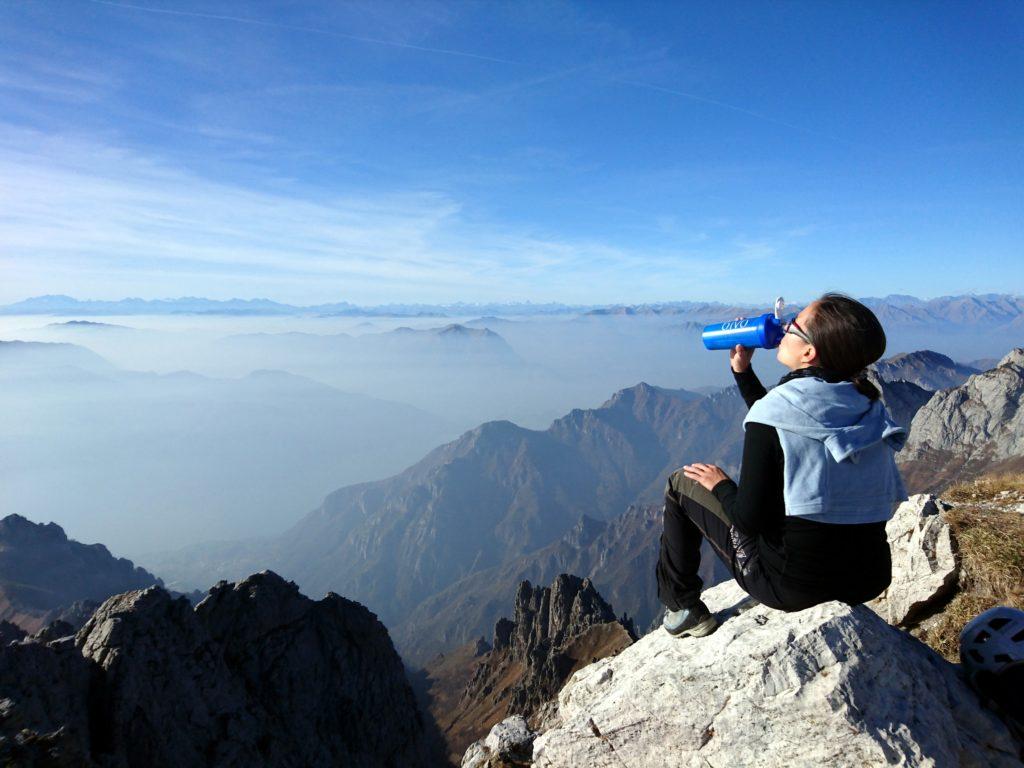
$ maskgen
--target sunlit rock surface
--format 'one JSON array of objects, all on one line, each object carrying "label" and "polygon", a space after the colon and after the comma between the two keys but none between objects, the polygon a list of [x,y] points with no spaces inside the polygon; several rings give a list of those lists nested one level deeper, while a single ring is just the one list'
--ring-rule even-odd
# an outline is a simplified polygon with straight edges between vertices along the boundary
[{"label": "sunlit rock surface", "polygon": [[613,658],[604,659],[577,672],[557,697],[561,724],[536,737],[533,753],[534,766],[642,767],[647,766],[863,766],[867,765],[1018,766],[1017,747],[1001,721],[983,707],[952,666],[914,638],[888,625],[870,609],[831,602],[792,615],[756,605],[740,612],[747,596],[732,581],[707,591],[703,598],[724,622],[715,633],[703,639],[675,638],[659,628]]}]

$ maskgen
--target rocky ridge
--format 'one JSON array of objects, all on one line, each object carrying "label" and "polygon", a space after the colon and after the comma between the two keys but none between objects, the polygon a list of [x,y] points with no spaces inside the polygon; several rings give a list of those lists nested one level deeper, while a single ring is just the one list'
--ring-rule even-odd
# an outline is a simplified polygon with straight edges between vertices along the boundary
[{"label": "rocky ridge", "polygon": [[937,392],[914,416],[908,441],[899,455],[899,461],[909,488],[913,490],[935,490],[954,481],[970,479],[984,473],[1019,470],[1024,467],[1024,349],[1017,347],[1000,360],[996,368],[971,376],[963,385]]},{"label": "rocky ridge", "polygon": [[[508,716],[535,718],[544,704],[552,700],[573,671],[600,658],[617,653],[634,642],[636,635],[632,622],[624,616],[620,619],[594,588],[590,580],[562,573],[556,577],[550,587],[533,586],[527,580],[520,584],[514,600],[514,619],[502,618],[496,623],[490,648],[481,654],[457,704],[435,701],[431,709],[453,755],[460,756],[470,742],[483,736],[492,725]],[[444,660],[436,659],[432,668],[436,670]]]},{"label": "rocky ridge", "polygon": [[908,381],[928,391],[935,391],[961,385],[971,376],[982,371],[976,368],[956,362],[947,356],[930,350],[922,350],[909,353],[900,353],[877,362],[870,366],[880,378],[890,381]]},{"label": "rocky ridge", "polygon": [[54,640],[45,637],[0,647],[0,763],[23,765],[128,766],[294,766],[342,764],[352,766],[412,766],[433,764],[426,746],[424,725],[385,627],[364,607],[333,594],[315,602],[299,594],[297,587],[268,571],[233,584],[219,583],[194,610],[186,598],[174,598],[160,586],[120,594],[105,601],[78,634]]},{"label": "rocky ridge", "polygon": [[31,634],[57,619],[67,620],[75,626],[80,626],[99,602],[115,594],[163,583],[160,579],[124,558],[115,558],[103,544],[87,545],[68,539],[63,529],[55,523],[36,524],[19,515],[13,514],[0,519],[0,620],[9,620]]}]

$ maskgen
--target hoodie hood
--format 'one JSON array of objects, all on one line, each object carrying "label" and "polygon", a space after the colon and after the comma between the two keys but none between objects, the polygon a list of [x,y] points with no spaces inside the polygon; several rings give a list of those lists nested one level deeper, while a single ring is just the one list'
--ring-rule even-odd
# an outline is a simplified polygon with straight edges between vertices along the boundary
[{"label": "hoodie hood", "polygon": [[853,383],[846,381],[831,383],[818,378],[804,377],[791,379],[776,387],[752,406],[744,422],[752,421],[769,425],[785,431],[821,442],[836,462],[841,462],[849,458],[856,463],[859,452],[883,442],[895,451],[901,450],[907,439],[907,430],[894,422],[889,416],[881,400],[871,400],[857,390]]}]

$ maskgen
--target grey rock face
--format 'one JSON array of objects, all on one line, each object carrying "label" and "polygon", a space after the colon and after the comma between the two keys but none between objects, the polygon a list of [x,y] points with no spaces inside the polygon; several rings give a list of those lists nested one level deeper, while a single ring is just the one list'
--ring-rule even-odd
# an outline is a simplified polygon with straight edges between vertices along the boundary
[{"label": "grey rock face", "polygon": [[513,715],[492,727],[486,738],[472,744],[465,754],[461,763],[461,768],[499,768],[503,766],[519,766],[530,763],[532,756],[532,747],[536,733],[529,728],[525,719],[520,715]]},{"label": "grey rock face", "polygon": [[994,461],[1024,455],[1024,411],[1021,407],[1024,396],[1024,349],[1016,348],[1004,357],[996,368],[970,377],[962,386],[936,393],[928,403],[918,411],[913,420],[909,439],[900,456],[902,462],[925,458],[929,452],[942,451],[958,458]]},{"label": "grey rock face", "polygon": [[553,697],[578,659],[566,650],[571,643],[587,635],[592,628],[602,628],[607,638],[595,633],[592,645],[599,655],[617,651],[635,640],[635,630],[630,622],[622,623],[594,588],[591,580],[561,573],[549,587],[534,587],[526,580],[520,585],[515,598],[514,620],[502,619],[496,624],[492,652],[479,666],[463,697],[462,705],[468,708],[489,694],[496,680],[502,679],[510,667],[521,667],[522,672],[506,692],[508,700],[507,711],[511,714],[530,715],[543,703]]},{"label": "grey rock face", "polygon": [[219,583],[194,610],[186,598],[173,599],[161,586],[119,595],[106,600],[74,638],[46,644],[10,645],[0,650],[0,698],[8,701],[6,717],[0,714],[0,757],[18,746],[13,734],[26,728],[42,746],[55,741],[64,753],[87,755],[103,766],[295,766],[318,765],[382,766],[428,765],[423,728],[401,665],[384,628],[364,607],[333,594],[315,602],[299,594],[296,586],[268,571],[234,584]]},{"label": "grey rock face", "polygon": [[512,624],[512,632],[507,646],[512,658],[525,660],[540,647],[545,644],[551,647],[562,645],[567,638],[581,634],[592,625],[616,621],[616,616],[610,607],[595,590],[590,580],[561,573],[550,587],[535,587],[525,581],[519,586],[514,605],[515,618]]},{"label": "grey rock face", "polygon": [[[438,719],[452,743],[454,754],[463,754],[463,764],[493,767],[518,764],[520,748],[511,748],[509,744],[524,744],[533,737],[525,723],[537,717],[575,670],[600,658],[617,653],[635,642],[636,636],[631,622],[617,619],[613,610],[598,594],[589,580],[561,573],[549,587],[533,587],[527,580],[520,584],[515,597],[514,620],[503,618],[497,622],[491,651],[481,659],[453,711],[441,713]],[[498,723],[486,739],[480,739],[487,727]],[[500,719],[507,716],[514,716],[501,727]]]},{"label": "grey rock face", "polygon": [[832,602],[790,615],[758,605],[736,614],[746,595],[731,581],[706,591],[703,598],[723,622],[715,633],[703,639],[676,639],[659,628],[619,654],[579,670],[558,694],[559,725],[536,737],[532,765],[642,768],[727,766],[856,767],[868,765],[1018,767],[1017,746],[1004,724],[984,708],[951,665],[914,638],[890,626],[869,609]]},{"label": "grey rock face", "polygon": [[90,726],[88,703],[90,687],[95,678],[93,667],[76,649],[72,640],[67,639],[52,643],[16,643],[0,648],[0,765],[51,766],[94,766],[90,753]]},{"label": "grey rock face", "polygon": [[892,558],[892,581],[888,589],[869,605],[892,625],[906,626],[924,618],[955,588],[959,572],[959,563],[955,553],[955,544],[951,528],[942,518],[936,497],[920,493],[901,503],[886,527]]}]

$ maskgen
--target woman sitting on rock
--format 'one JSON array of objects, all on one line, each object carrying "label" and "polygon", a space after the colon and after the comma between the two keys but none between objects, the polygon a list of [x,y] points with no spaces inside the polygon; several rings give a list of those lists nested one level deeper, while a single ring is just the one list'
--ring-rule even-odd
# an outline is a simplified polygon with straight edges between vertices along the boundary
[{"label": "woman sitting on rock", "polygon": [[663,624],[671,634],[702,636],[714,630],[718,623],[700,598],[703,583],[698,574],[702,542],[706,537],[743,589],[766,606],[794,612],[833,599],[856,605],[878,596],[891,582],[891,560],[884,525],[906,493],[893,456],[906,442],[907,431],[892,421],[864,369],[883,355],[887,337],[872,310],[845,295],[829,292],[807,306],[787,325],[776,358],[791,371],[768,393],[751,368],[753,349],[737,346],[730,351],[730,365],[747,406],[741,480],[738,485],[714,464],[695,463],[681,468],[669,477],[665,494],[664,525],[657,574],[659,598],[668,609]]}]

